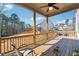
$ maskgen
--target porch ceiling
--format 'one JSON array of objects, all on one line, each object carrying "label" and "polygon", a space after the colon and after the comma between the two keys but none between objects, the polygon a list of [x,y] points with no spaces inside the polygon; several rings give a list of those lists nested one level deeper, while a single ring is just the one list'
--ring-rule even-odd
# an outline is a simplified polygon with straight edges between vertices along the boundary
[{"label": "porch ceiling", "polygon": [[58,10],[54,9],[49,11],[48,13],[47,11],[47,7],[43,8],[39,8],[46,5],[49,3],[18,3],[18,5],[25,6],[23,7],[28,8],[32,10],[41,14],[45,16],[51,16],[55,15],[68,11],[78,8],[79,8],[79,3],[57,3],[53,6],[57,6],[59,9]]}]

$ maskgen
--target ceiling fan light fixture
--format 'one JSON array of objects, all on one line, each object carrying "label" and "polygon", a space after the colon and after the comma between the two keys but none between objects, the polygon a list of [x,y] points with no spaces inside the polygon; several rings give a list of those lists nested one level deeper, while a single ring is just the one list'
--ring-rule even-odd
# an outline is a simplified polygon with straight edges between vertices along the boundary
[{"label": "ceiling fan light fixture", "polygon": [[49,10],[53,10],[53,7],[49,7]]}]

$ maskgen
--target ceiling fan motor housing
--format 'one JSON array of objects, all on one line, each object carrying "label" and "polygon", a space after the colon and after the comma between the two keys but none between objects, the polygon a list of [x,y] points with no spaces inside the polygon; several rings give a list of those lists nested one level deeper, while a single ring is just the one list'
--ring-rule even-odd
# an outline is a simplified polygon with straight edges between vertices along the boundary
[{"label": "ceiling fan motor housing", "polygon": [[51,7],[52,5],[52,3],[48,3],[48,6]]},{"label": "ceiling fan motor housing", "polygon": [[54,5],[56,3],[48,3],[49,8],[50,7]]}]

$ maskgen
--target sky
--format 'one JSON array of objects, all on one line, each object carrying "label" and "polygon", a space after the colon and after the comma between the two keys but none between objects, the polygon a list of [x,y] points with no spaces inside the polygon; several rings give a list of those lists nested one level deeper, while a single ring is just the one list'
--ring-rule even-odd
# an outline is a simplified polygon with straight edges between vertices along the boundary
[{"label": "sky", "polygon": [[56,23],[64,23],[66,19],[70,19],[69,20],[70,23],[73,19],[74,16],[75,18],[75,12],[73,11],[68,11],[70,12],[66,12],[58,15],[53,16],[48,19],[52,20],[54,23],[58,24]]},{"label": "sky", "polygon": [[[32,11],[26,8],[24,8],[20,6],[15,4],[10,4],[12,3],[8,4],[9,3],[5,4],[4,3],[5,7],[2,12],[3,13],[8,16],[9,16],[13,13],[16,13],[20,19],[20,20],[26,22],[24,23],[29,24],[33,25],[33,15]],[[59,23],[63,23],[66,19],[69,19],[71,23],[72,18],[75,16],[75,12],[74,11],[70,11],[68,12],[67,12],[57,15],[49,17],[49,20],[51,20],[51,22],[55,24]],[[46,18],[44,16],[37,13],[36,16],[37,16],[36,19],[37,24],[38,24],[45,20]],[[1,7],[3,4],[0,4]],[[1,9],[1,8],[0,7],[0,9]]]}]

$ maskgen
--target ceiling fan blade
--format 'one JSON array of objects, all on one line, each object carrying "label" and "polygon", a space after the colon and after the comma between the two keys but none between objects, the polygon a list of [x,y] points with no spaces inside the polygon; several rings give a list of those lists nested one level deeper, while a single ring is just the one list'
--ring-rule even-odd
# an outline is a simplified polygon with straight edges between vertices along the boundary
[{"label": "ceiling fan blade", "polygon": [[49,7],[47,5],[45,6],[40,7],[40,8]]},{"label": "ceiling fan blade", "polygon": [[56,4],[57,3],[52,3],[52,5]]},{"label": "ceiling fan blade", "polygon": [[48,13],[49,9],[49,7],[47,10]]},{"label": "ceiling fan blade", "polygon": [[58,9],[60,9],[58,7],[54,6],[53,7],[53,8]]}]

